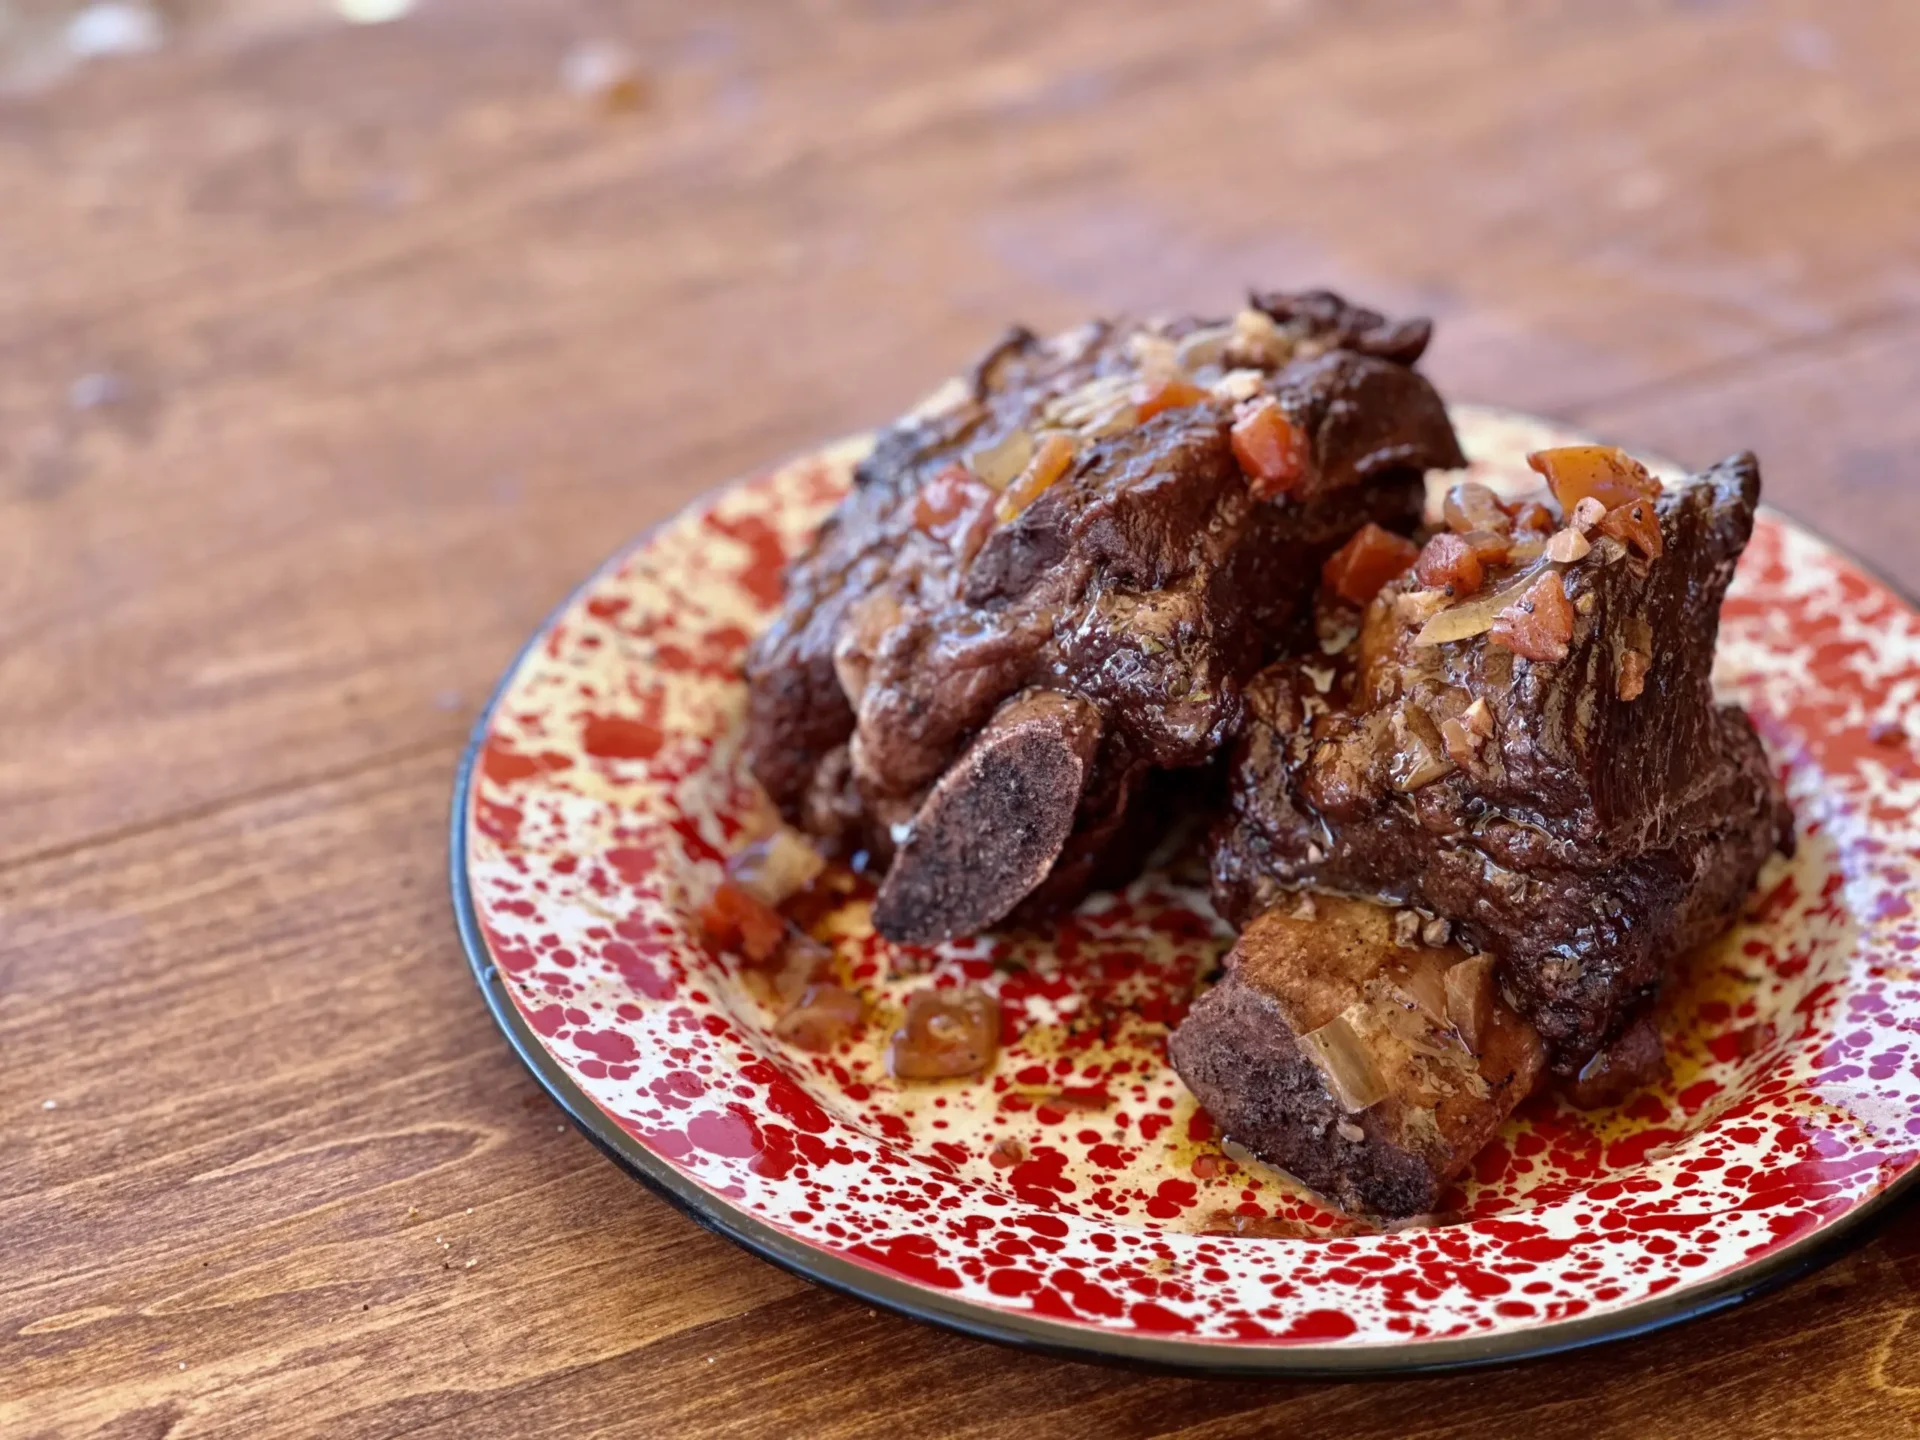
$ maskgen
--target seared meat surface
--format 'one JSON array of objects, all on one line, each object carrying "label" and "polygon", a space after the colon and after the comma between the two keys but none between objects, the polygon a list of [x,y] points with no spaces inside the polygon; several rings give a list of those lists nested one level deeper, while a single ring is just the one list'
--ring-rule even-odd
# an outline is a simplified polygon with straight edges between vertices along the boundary
[{"label": "seared meat surface", "polygon": [[1424,321],[1394,324],[1324,293],[1260,296],[1230,322],[1098,322],[1046,341],[1016,330],[972,369],[881,435],[848,495],[789,569],[783,610],[748,655],[750,764],[790,822],[888,868],[874,909],[877,928],[897,941],[928,942],[1067,905],[1125,869],[1158,826],[1144,799],[1155,772],[1203,764],[1242,728],[1244,682],[1294,634],[1324,558],[1367,521],[1403,532],[1417,524],[1423,471],[1465,463],[1439,397],[1412,367],[1428,337]]},{"label": "seared meat surface", "polygon": [[1304,902],[1294,896],[1250,921],[1228,960],[1225,978],[1197,1002],[1169,1043],[1171,1063],[1231,1140],[1294,1175],[1345,1209],[1399,1218],[1436,1211],[1445,1189],[1535,1086],[1544,1069],[1540,1037],[1495,994],[1490,958],[1422,940],[1414,913],[1322,894]]},{"label": "seared meat surface", "polygon": [[1760,482],[1754,458],[1742,454],[1666,491],[1618,452],[1585,446],[1536,457],[1562,503],[1499,507],[1482,487],[1458,487],[1448,502],[1449,529],[1428,542],[1415,567],[1380,589],[1340,654],[1278,662],[1249,685],[1250,721],[1233,757],[1231,812],[1214,834],[1216,900],[1228,917],[1244,922],[1293,887],[1324,887],[1413,905],[1452,922],[1454,936],[1499,958],[1502,991],[1545,1039],[1555,1071],[1572,1076],[1646,1011],[1673,960],[1732,921],[1770,853],[1793,845],[1791,813],[1747,715],[1716,703],[1709,684],[1721,601],[1752,526]]}]

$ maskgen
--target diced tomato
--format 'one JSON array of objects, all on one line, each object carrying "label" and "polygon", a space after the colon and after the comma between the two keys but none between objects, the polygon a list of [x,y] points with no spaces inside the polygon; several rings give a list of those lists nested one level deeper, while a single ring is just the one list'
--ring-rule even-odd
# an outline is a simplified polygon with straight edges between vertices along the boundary
[{"label": "diced tomato", "polygon": [[738,950],[753,964],[764,964],[777,954],[786,935],[787,922],[780,914],[733,881],[728,880],[721,883],[700,913],[702,928],[710,943],[722,950]]},{"label": "diced tomato", "polygon": [[1139,419],[1143,423],[1163,411],[1197,404],[1210,399],[1209,392],[1177,373],[1171,372],[1144,378],[1135,386],[1131,397]]},{"label": "diced tomato", "polygon": [[1551,571],[1539,577],[1524,595],[1496,615],[1488,639],[1527,659],[1542,662],[1557,662],[1567,657],[1574,628],[1575,614],[1558,572]]},{"label": "diced tomato", "polygon": [[956,463],[946,467],[921,486],[915,500],[914,521],[916,528],[939,540],[950,541],[992,495],[992,491],[963,465]]},{"label": "diced tomato", "polygon": [[1040,442],[1026,468],[1008,487],[1001,497],[997,513],[1003,523],[1010,522],[1067,473],[1077,454],[1077,444],[1073,437],[1061,431],[1049,431]]},{"label": "diced tomato", "polygon": [[1416,577],[1428,588],[1444,590],[1456,598],[1471,595],[1480,588],[1484,577],[1484,568],[1480,556],[1466,538],[1451,532],[1442,532],[1432,537],[1421,551],[1415,569]]},{"label": "diced tomato", "polygon": [[1370,522],[1359,531],[1324,564],[1322,579],[1327,589],[1352,604],[1366,606],[1385,584],[1412,566],[1421,554],[1419,548],[1411,541]]},{"label": "diced tomato", "polygon": [[1527,456],[1529,466],[1545,477],[1564,513],[1570,515],[1580,500],[1592,495],[1610,510],[1635,500],[1652,498],[1660,493],[1661,483],[1624,451],[1611,446],[1579,445],[1537,451]]},{"label": "diced tomato", "polygon": [[1598,523],[1598,530],[1631,546],[1648,559],[1659,559],[1665,547],[1655,504],[1649,499],[1636,499],[1611,509]]},{"label": "diced tomato", "polygon": [[1233,450],[1256,498],[1271,499],[1287,495],[1297,489],[1307,470],[1308,454],[1305,438],[1273,397],[1263,396],[1243,406],[1229,433]]}]

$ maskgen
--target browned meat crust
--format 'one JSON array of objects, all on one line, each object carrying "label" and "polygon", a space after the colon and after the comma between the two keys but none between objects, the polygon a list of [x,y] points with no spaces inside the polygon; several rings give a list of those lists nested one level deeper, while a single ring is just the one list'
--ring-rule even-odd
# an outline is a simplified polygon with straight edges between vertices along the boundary
[{"label": "browned meat crust", "polygon": [[[1419,906],[1450,920],[1467,942],[1500,956],[1505,993],[1546,1039],[1556,1071],[1571,1076],[1648,1006],[1674,957],[1715,934],[1733,919],[1770,852],[1792,847],[1792,817],[1747,715],[1714,702],[1710,682],[1720,603],[1753,524],[1760,482],[1754,458],[1742,454],[1665,493],[1656,505],[1664,552],[1653,561],[1605,537],[1575,563],[1535,567],[1560,571],[1574,626],[1563,660],[1525,660],[1482,633],[1450,643],[1417,645],[1414,637],[1434,613],[1411,574],[1386,587],[1368,610],[1359,642],[1325,668],[1295,659],[1269,668],[1249,688],[1251,720],[1234,756],[1231,812],[1215,832],[1215,897],[1230,918],[1247,919],[1289,886],[1323,886]],[[1460,725],[1472,717],[1486,730],[1484,740]]]},{"label": "browned meat crust", "polygon": [[[1488,999],[1479,1022],[1464,1033],[1449,1013],[1447,976],[1476,963],[1457,948],[1395,937],[1395,911],[1367,902],[1320,895],[1306,911],[1294,912],[1290,900],[1252,920],[1230,958],[1225,978],[1197,1002],[1169,1043],[1171,1063],[1232,1141],[1285,1169],[1344,1209],[1400,1218],[1438,1210],[1444,1190],[1534,1087],[1544,1066],[1538,1034],[1496,999]],[[1338,1030],[1341,1046],[1323,1039]]]},{"label": "browned meat crust", "polygon": [[[1017,330],[987,353],[966,383],[883,433],[847,497],[788,571],[785,606],[748,656],[750,763],[766,790],[794,824],[890,866],[877,923],[896,940],[927,941],[998,922],[1030,895],[1029,912],[1070,904],[1138,849],[1140,804],[1152,771],[1202,765],[1241,727],[1243,683],[1294,629],[1324,557],[1369,519],[1403,531],[1416,524],[1422,471],[1464,463],[1438,395],[1411,366],[1426,339],[1423,321],[1397,325],[1323,294],[1262,297],[1231,324],[1099,322],[1046,342]],[[1010,750],[970,748],[1010,699],[1036,689],[1074,696],[1097,718],[1097,740],[1075,771],[1061,746],[1029,734]],[[1298,466],[1278,484],[1250,485],[1231,439],[1237,413],[1271,395],[1297,443]],[[1021,831],[1016,857],[957,884],[954,865],[977,866],[977,837],[945,832],[1002,813],[1016,798],[1046,810]],[[1034,478],[1061,455],[1069,456],[1051,485]],[[1018,761],[1046,769],[1023,781],[1008,769]],[[977,784],[995,792],[974,800],[961,792]]]}]

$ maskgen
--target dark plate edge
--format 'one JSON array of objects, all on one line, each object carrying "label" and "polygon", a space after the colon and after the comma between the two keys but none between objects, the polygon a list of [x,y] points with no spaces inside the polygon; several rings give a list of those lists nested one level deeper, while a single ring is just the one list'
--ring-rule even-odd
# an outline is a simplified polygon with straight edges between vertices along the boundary
[{"label": "dark plate edge", "polygon": [[[1195,1374],[1351,1379],[1448,1373],[1536,1359],[1644,1335],[1756,1299],[1835,1261],[1874,1236],[1900,1205],[1920,1192],[1920,1164],[1830,1225],[1712,1283],[1592,1319],[1564,1321],[1501,1335],[1381,1346],[1285,1345],[1147,1338],[1009,1312],[947,1296],[795,1240],[716,1196],[629,1136],[567,1076],[514,1005],[486,949],[467,875],[465,822],[476,764],[496,709],[522,664],[562,614],[609,569],[674,517],[634,534],[553,608],[514,655],[474,721],[456,771],[449,824],[449,878],[456,930],[487,1007],[514,1052],[572,1123],[610,1159],[698,1224],[803,1279],[917,1322],[1055,1357]],[[1773,514],[1816,538],[1917,610],[1920,606],[1904,589],[1814,528],[1775,508]],[[1563,420],[1504,409],[1506,415],[1579,429]],[[682,511],[707,501],[710,490],[689,501]]]}]

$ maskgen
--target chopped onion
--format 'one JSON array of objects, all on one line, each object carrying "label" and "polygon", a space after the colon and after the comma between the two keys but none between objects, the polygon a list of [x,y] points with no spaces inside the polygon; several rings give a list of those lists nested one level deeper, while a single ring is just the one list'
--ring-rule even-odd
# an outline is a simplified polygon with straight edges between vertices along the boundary
[{"label": "chopped onion", "polygon": [[966,458],[967,465],[980,480],[996,491],[1001,491],[1025,470],[1032,456],[1034,443],[1031,435],[1025,429],[1015,429],[993,444],[970,452]]},{"label": "chopped onion", "polygon": [[1247,401],[1259,394],[1264,388],[1266,378],[1264,372],[1249,368],[1236,368],[1228,371],[1212,384],[1211,390],[1216,397],[1235,402]]},{"label": "chopped onion", "polygon": [[1441,731],[1446,751],[1450,759],[1460,768],[1470,770],[1473,766],[1480,737],[1458,718],[1448,718],[1441,723]]},{"label": "chopped onion", "polygon": [[1571,526],[1556,532],[1548,541],[1544,552],[1548,559],[1558,563],[1572,563],[1583,559],[1592,549],[1591,543],[1581,531]]},{"label": "chopped onion", "polygon": [[1196,330],[1183,337],[1178,343],[1175,360],[1181,369],[1190,373],[1205,366],[1223,364],[1229,343],[1236,333],[1234,325],[1228,324]]},{"label": "chopped onion", "polygon": [[1396,758],[1391,775],[1395,788],[1404,793],[1411,794],[1443,778],[1454,771],[1456,767],[1453,761],[1443,754],[1431,751],[1422,744]]},{"label": "chopped onion", "polygon": [[1545,537],[1530,533],[1514,540],[1509,549],[1507,559],[1509,564],[1520,565],[1530,565],[1539,560],[1545,549]]},{"label": "chopped onion", "polygon": [[[1448,1024],[1447,995],[1442,975],[1437,965],[1437,957],[1421,957],[1407,964],[1394,977],[1399,990],[1424,1015],[1436,1024]],[[1426,928],[1415,914],[1415,937],[1424,940]],[[1409,910],[1400,914],[1414,915]]]},{"label": "chopped onion", "polygon": [[783,827],[766,838],[756,842],[729,859],[727,866],[729,877],[738,885],[766,905],[777,908],[813,882],[826,867],[823,857],[793,830]]},{"label": "chopped onion", "polygon": [[1524,596],[1538,575],[1538,571],[1528,571],[1498,590],[1471,599],[1442,611],[1429,620],[1413,641],[1417,645],[1438,645],[1473,638],[1490,631],[1499,613]]},{"label": "chopped onion", "polygon": [[784,1010],[801,1000],[807,989],[819,979],[833,958],[831,949],[790,924],[775,960],[765,969],[747,972],[756,977],[766,992],[765,998],[778,1009]]},{"label": "chopped onion", "polygon": [[1315,1030],[1299,1037],[1301,1051],[1320,1071],[1333,1098],[1349,1115],[1363,1111],[1386,1097],[1387,1088],[1370,1054],[1346,1016],[1342,1015]]},{"label": "chopped onion", "polygon": [[1491,955],[1479,954],[1460,961],[1448,970],[1445,977],[1447,1015],[1469,1050],[1478,1056],[1488,1033],[1494,1001],[1493,969],[1494,960]]},{"label": "chopped onion", "polygon": [[1443,511],[1444,518],[1451,531],[1464,534],[1478,530],[1505,535],[1513,529],[1513,519],[1503,507],[1493,489],[1477,482],[1468,481],[1453,486],[1446,495]]},{"label": "chopped onion", "polygon": [[864,1016],[864,1003],[858,994],[832,982],[816,982],[808,986],[795,1005],[775,1024],[775,1033],[780,1039],[802,1050],[818,1053],[830,1051],[845,1038]]},{"label": "chopped onion", "polygon": [[1230,328],[1232,332],[1225,353],[1226,360],[1235,365],[1252,364],[1264,368],[1273,368],[1285,364],[1294,348],[1291,338],[1282,332],[1276,322],[1263,311],[1248,306],[1236,314]]},{"label": "chopped onion", "polygon": [[1135,428],[1140,422],[1139,408],[1129,400],[1121,400],[1100,411],[1077,427],[1080,434],[1089,439],[1101,439],[1124,433]]},{"label": "chopped onion", "polygon": [[1127,338],[1128,356],[1143,373],[1170,373],[1179,367],[1178,348],[1175,342],[1164,336],[1145,330],[1136,331]]},{"label": "chopped onion", "polygon": [[1442,590],[1412,589],[1403,592],[1394,598],[1396,614],[1400,620],[1410,625],[1416,623],[1423,625],[1437,614],[1447,608],[1450,602],[1449,598]]},{"label": "chopped onion", "polygon": [[1137,376],[1125,372],[1096,377],[1070,392],[1047,401],[1042,412],[1043,421],[1048,424],[1070,429],[1077,429],[1100,420],[1114,410],[1116,405],[1126,401]]},{"label": "chopped onion", "polygon": [[1452,772],[1456,763],[1446,754],[1442,733],[1423,709],[1408,701],[1395,713],[1393,729],[1397,748],[1389,767],[1390,778],[1395,788],[1405,793],[1412,793]]}]

